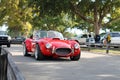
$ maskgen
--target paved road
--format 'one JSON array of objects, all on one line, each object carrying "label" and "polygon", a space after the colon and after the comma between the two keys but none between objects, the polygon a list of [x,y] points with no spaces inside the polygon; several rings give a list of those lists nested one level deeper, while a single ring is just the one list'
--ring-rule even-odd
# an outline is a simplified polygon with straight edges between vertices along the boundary
[{"label": "paved road", "polygon": [[78,61],[71,61],[68,59],[49,60],[40,61],[37,61],[33,58],[35,57],[24,57],[22,54],[22,46],[20,45],[12,45],[11,48],[5,48],[7,49],[12,53],[13,57],[13,59],[15,63],[18,67],[26,79],[27,80],[120,80],[120,56],[116,56],[101,54],[95,54],[86,52],[82,52],[81,59]]}]

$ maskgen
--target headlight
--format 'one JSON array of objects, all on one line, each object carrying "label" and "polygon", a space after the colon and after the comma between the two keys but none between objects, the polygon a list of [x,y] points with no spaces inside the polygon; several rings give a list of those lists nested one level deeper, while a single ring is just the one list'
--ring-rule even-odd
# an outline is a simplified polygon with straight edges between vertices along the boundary
[{"label": "headlight", "polygon": [[51,48],[52,44],[48,43],[46,44],[46,48]]},{"label": "headlight", "polygon": [[12,37],[8,36],[8,40],[11,40],[11,38]]},{"label": "headlight", "polygon": [[79,44],[75,44],[74,47],[76,49],[80,48],[80,45]]}]

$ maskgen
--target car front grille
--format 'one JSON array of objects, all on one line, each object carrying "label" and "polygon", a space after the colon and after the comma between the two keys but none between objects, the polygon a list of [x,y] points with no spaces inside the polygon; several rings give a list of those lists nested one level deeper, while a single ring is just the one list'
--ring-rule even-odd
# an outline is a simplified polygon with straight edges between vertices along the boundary
[{"label": "car front grille", "polygon": [[0,40],[8,40],[8,37],[0,37]]},{"label": "car front grille", "polygon": [[73,51],[69,48],[57,48],[55,51],[55,53],[59,55],[63,55],[63,56],[71,53]]}]

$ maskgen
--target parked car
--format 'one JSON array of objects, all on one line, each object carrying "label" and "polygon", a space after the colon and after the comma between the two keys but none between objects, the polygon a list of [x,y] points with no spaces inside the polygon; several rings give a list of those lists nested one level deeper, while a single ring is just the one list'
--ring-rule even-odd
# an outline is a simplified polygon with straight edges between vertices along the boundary
[{"label": "parked car", "polygon": [[[111,44],[110,42],[111,45],[110,46],[116,47],[120,47],[120,32],[109,32],[111,37]],[[102,44],[106,38],[108,34],[109,33],[106,33],[101,40]]]},{"label": "parked car", "polygon": [[12,39],[11,38],[11,43],[14,44],[22,44],[25,40],[25,38],[21,36],[18,36],[16,37]]},{"label": "parked car", "polygon": [[86,45],[88,46],[89,45],[93,47],[95,46],[95,40],[92,36],[91,38],[87,38],[86,41]]},{"label": "parked car", "polygon": [[103,43],[103,39],[105,38],[106,33],[101,33],[100,36],[100,43]]},{"label": "parked car", "polygon": [[66,40],[64,39],[62,34],[60,32],[54,31],[43,31],[39,30],[39,31],[34,32],[32,36],[24,41],[23,48],[23,55],[25,56],[34,55],[36,60],[41,60],[46,58],[47,57],[51,57],[55,58],[62,57],[70,57],[71,60],[79,60],[80,58],[81,52],[79,43],[74,40]]},{"label": "parked car", "polygon": [[11,38],[8,34],[7,36],[7,32],[5,31],[0,31],[0,45],[7,45],[7,47],[10,47],[11,43]]},{"label": "parked car", "polygon": [[86,44],[86,39],[87,41],[88,35],[87,34],[83,34],[78,40],[80,44]]},{"label": "parked car", "polygon": [[95,40],[93,36],[92,35],[84,34],[82,36],[74,38],[74,39],[78,41],[80,45],[92,45],[92,47],[95,43]]}]

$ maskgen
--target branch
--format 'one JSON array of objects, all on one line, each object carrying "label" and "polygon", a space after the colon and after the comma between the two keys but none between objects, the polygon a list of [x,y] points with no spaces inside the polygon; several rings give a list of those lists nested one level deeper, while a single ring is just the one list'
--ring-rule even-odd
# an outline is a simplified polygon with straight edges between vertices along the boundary
[{"label": "branch", "polygon": [[76,6],[71,3],[71,5],[73,12],[79,16],[79,17],[85,21],[86,21],[90,23],[94,23],[95,22],[91,20],[93,19],[88,19],[87,17],[80,13],[82,12],[76,7],[78,6]]},{"label": "branch", "polygon": [[111,2],[109,0],[104,4],[103,8],[100,9],[99,14],[100,20],[99,18],[99,22],[100,24],[107,13],[108,13],[110,8],[108,7],[112,4],[108,4]]},{"label": "branch", "polygon": [[101,25],[106,26],[113,22],[114,22],[120,19],[120,16],[119,16],[115,18],[110,20],[110,21],[104,24]]}]

